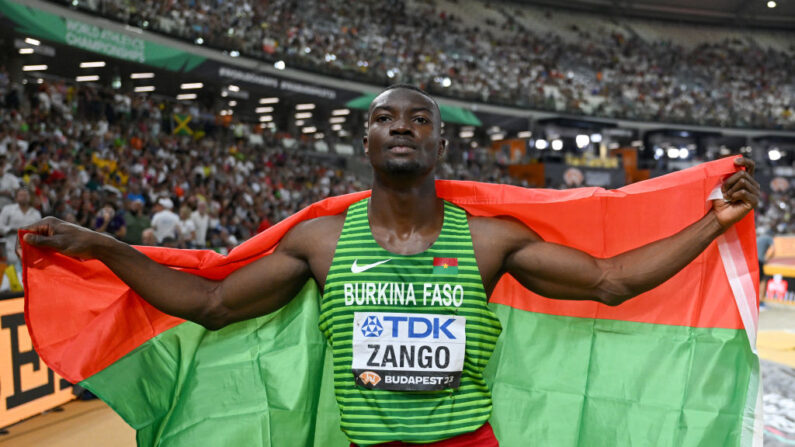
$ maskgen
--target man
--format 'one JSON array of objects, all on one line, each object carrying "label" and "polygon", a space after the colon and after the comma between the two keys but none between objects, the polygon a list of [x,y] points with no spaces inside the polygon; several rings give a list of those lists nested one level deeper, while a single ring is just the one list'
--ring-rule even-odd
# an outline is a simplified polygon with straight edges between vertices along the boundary
[{"label": "man", "polygon": [[[389,88],[373,100],[364,145],[375,172],[371,198],[352,204],[347,213],[308,220],[289,230],[273,253],[239,269],[221,281],[211,281],[165,268],[124,244],[51,218],[32,226],[25,242],[55,249],[70,256],[100,259],[122,280],[161,311],[216,329],[238,321],[273,312],[286,304],[311,277],[324,292],[320,307],[320,327],[330,343],[334,362],[334,384],[341,415],[341,428],[353,443],[363,445],[391,442],[429,443],[441,441],[446,445],[498,445],[488,421],[491,410],[491,397],[482,375],[502,327],[486,304],[499,279],[508,272],[525,287],[552,299],[591,300],[614,306],[665,281],[695,258],[711,241],[757,206],[759,187],[752,177],[753,162],[739,159],[736,166],[748,168],[729,177],[723,185],[724,200],[714,201],[712,210],[695,223],[673,236],[607,259],[596,259],[585,253],[541,240],[532,230],[511,219],[476,217],[436,197],[434,169],[445,148],[438,106],[425,92],[404,85]],[[433,347],[416,345],[410,338],[420,332],[440,339]],[[393,367],[398,362],[417,364],[416,373]],[[381,343],[383,333],[390,343]]]},{"label": "man", "polygon": [[13,196],[14,192],[21,186],[21,180],[12,173],[11,169],[8,165],[7,160],[5,155],[0,155],[0,209],[5,206],[12,203]]},{"label": "man", "polygon": [[151,221],[151,225],[155,232],[158,243],[162,243],[166,237],[170,237],[176,240],[178,237],[178,226],[180,218],[177,214],[172,211],[173,203],[170,198],[160,198],[157,202],[156,208],[157,210],[153,216]]},{"label": "man", "polygon": [[206,247],[207,234],[209,226],[209,215],[207,212],[207,203],[205,199],[199,198],[196,205],[196,209],[191,213],[190,217],[194,224],[196,233],[195,236],[195,240],[196,248],[202,248]]},{"label": "man", "polygon": [[98,213],[93,226],[94,231],[110,234],[118,239],[122,240],[126,234],[127,230],[126,222],[123,213],[116,213],[115,205],[112,201],[108,201]]},{"label": "man", "polygon": [[124,217],[127,227],[126,235],[121,239],[127,243],[133,245],[143,245],[143,231],[151,226],[150,218],[144,212],[144,200],[142,196],[137,196],[133,198],[128,198],[128,210],[125,212]]},{"label": "man", "polygon": [[31,195],[27,188],[23,187],[16,191],[15,195],[16,203],[6,205],[0,212],[0,232],[4,237],[5,248],[7,263],[16,266],[17,272],[21,272],[21,267],[19,259],[16,253],[16,240],[17,230],[40,220],[41,216],[40,212],[32,206]]}]

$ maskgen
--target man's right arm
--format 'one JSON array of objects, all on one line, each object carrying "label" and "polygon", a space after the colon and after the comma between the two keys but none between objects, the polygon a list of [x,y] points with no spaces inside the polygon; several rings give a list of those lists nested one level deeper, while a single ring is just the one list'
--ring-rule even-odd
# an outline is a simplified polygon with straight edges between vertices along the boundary
[{"label": "man's right arm", "polygon": [[222,281],[214,281],[166,267],[152,260],[132,247],[113,238],[52,218],[47,218],[27,228],[33,232],[25,235],[25,242],[35,246],[50,248],[69,256],[84,259],[96,259],[102,262],[115,274],[145,300],[165,313],[198,323],[209,329],[218,329],[232,323],[272,312],[282,307],[297,293],[311,276],[311,271],[302,247],[300,230],[288,232],[274,252],[235,271]]}]

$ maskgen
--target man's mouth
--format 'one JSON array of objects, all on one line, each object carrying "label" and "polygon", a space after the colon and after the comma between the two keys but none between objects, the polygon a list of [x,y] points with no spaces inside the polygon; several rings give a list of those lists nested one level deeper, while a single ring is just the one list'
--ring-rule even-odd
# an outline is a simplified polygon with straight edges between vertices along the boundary
[{"label": "man's mouth", "polygon": [[416,150],[413,147],[404,145],[396,145],[390,147],[389,150],[391,153],[400,154],[404,154],[413,152]]}]

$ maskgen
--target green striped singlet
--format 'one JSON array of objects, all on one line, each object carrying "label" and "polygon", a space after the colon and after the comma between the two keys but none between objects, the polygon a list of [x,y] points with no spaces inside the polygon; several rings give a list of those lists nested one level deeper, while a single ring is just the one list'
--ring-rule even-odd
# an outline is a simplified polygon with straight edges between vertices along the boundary
[{"label": "green striped singlet", "polygon": [[489,308],[476,261],[465,210],[444,202],[444,224],[436,242],[427,251],[413,255],[398,255],[383,249],[372,237],[367,214],[369,198],[350,205],[328,275],[322,300],[319,326],[330,344],[333,353],[335,394],[341,413],[341,428],[352,442],[364,446],[395,440],[420,443],[433,442],[476,430],[489,419],[492,408],[491,395],[482,373],[492,353],[501,330],[500,322]]}]

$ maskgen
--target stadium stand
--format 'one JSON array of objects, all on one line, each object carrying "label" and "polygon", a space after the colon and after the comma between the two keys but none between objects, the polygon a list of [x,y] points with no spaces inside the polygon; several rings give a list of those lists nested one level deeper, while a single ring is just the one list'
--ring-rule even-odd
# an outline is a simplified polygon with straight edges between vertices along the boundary
[{"label": "stadium stand", "polygon": [[[267,60],[284,60],[292,66],[359,80],[384,84],[401,81],[418,84],[438,95],[546,110],[605,117],[720,126],[783,129],[795,129],[793,65],[795,50],[790,39],[781,39],[766,31],[738,32],[728,28],[696,27],[643,20],[626,20],[620,25],[598,15],[540,9],[532,6],[465,0],[432,2],[398,1],[385,3],[328,1],[311,8],[301,8],[298,2],[279,0],[262,4],[241,0],[222,2],[219,7],[210,1],[137,3],[120,0],[93,0],[79,3],[79,7],[112,19],[195,42]],[[444,28],[444,35],[433,31]]]},{"label": "stadium stand", "polygon": [[[111,205],[118,226],[130,226],[128,210],[136,208],[135,200],[143,202],[142,215],[149,219],[162,209],[161,199],[168,199],[175,214],[186,206],[194,216],[200,206],[206,207],[208,218],[205,238],[198,240],[177,234],[167,243],[186,248],[211,247],[223,252],[309,204],[327,197],[366,189],[364,182],[345,169],[348,157],[312,151],[311,139],[295,140],[285,133],[272,134],[266,128],[263,134],[253,125],[233,121],[227,126],[217,121],[219,111],[157,98],[124,94],[87,85],[49,79],[41,84],[12,82],[5,71],[0,70],[0,164],[3,170],[0,180],[0,205],[11,204],[17,187],[26,185],[33,191],[33,206],[42,212],[90,228],[101,228],[104,208]],[[522,184],[507,175],[506,170],[467,145],[466,150],[451,149],[451,156],[439,172],[443,177]],[[172,135],[174,113],[190,113],[205,136],[199,140],[186,136]],[[140,239],[132,238],[129,242],[141,244]],[[126,239],[113,231],[107,230],[112,235]]]}]

